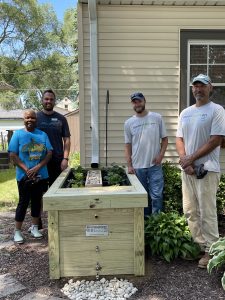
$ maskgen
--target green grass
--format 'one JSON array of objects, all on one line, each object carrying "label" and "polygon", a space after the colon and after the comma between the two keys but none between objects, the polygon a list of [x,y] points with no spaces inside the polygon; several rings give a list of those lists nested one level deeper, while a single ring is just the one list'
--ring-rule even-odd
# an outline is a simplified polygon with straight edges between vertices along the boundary
[{"label": "green grass", "polygon": [[8,211],[15,208],[17,204],[18,200],[18,194],[17,183],[15,177],[15,168],[9,168],[11,169],[4,170],[0,170],[0,211]]}]

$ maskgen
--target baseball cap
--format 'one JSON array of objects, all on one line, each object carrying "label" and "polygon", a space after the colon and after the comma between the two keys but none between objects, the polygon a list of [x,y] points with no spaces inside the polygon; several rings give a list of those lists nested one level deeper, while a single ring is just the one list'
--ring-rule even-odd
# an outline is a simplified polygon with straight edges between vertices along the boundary
[{"label": "baseball cap", "polygon": [[136,100],[145,100],[145,99],[144,95],[140,92],[137,92],[133,93],[130,97],[131,101]]},{"label": "baseball cap", "polygon": [[211,80],[209,76],[203,74],[199,74],[199,75],[193,78],[192,83],[193,84],[197,82],[200,82],[206,85],[209,84],[211,84]]}]

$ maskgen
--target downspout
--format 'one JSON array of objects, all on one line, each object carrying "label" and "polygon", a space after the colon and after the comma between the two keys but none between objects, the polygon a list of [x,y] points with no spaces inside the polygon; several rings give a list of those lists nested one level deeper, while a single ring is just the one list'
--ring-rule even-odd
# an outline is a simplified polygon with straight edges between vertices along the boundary
[{"label": "downspout", "polygon": [[91,168],[98,168],[99,162],[99,123],[98,119],[99,117],[98,106],[99,108],[98,99],[98,59],[97,36],[97,17],[96,0],[88,0],[88,5],[90,25],[90,59],[91,93],[91,143],[92,151]]}]

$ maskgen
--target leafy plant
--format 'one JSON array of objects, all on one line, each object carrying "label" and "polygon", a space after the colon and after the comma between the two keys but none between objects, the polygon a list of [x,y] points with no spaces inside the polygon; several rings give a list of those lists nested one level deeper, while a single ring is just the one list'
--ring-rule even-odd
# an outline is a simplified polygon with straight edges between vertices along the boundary
[{"label": "leafy plant", "polygon": [[80,152],[74,152],[70,154],[69,159],[69,164],[71,168],[78,167],[80,164]]},{"label": "leafy plant", "polygon": [[[209,251],[209,254],[213,256],[209,261],[207,267],[209,274],[211,274],[211,273],[214,268],[217,269],[223,265],[225,264],[225,237],[221,238],[212,244]],[[225,271],[221,279],[222,286],[225,291]]]},{"label": "leafy plant", "polygon": [[224,214],[225,200],[225,174],[222,174],[220,180],[219,186],[217,192],[217,213],[220,214]]},{"label": "leafy plant", "polygon": [[179,213],[180,214],[182,214],[182,186],[181,175],[181,171],[174,163],[167,161],[162,164],[164,176],[164,189],[163,193],[164,205],[164,211],[167,212],[175,211]]},{"label": "leafy plant", "polygon": [[178,257],[181,257],[187,259],[195,259],[198,255],[200,250],[198,245],[195,243],[193,241],[189,230],[184,216],[179,216],[178,213],[174,212],[165,213],[161,212],[160,214],[155,214],[147,217],[145,221],[145,243],[150,247],[152,255],[158,255],[162,257],[168,262],[169,262]]},{"label": "leafy plant", "polygon": [[73,188],[84,187],[85,183],[86,176],[87,174],[87,170],[86,170],[81,166],[80,165],[78,166],[77,167],[73,169],[73,178],[68,180],[71,187]]},{"label": "leafy plant", "polygon": [[102,168],[103,178],[103,180],[108,182],[108,185],[126,185],[128,184],[127,180],[128,181],[126,173],[123,167],[119,166],[115,164],[111,164],[113,165],[109,167]]}]

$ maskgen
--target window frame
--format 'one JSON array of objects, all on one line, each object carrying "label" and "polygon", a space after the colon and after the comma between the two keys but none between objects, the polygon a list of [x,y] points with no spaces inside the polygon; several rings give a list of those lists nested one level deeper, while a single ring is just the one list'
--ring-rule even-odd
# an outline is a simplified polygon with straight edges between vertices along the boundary
[{"label": "window frame", "polygon": [[179,110],[181,111],[185,108],[189,106],[189,101],[190,97],[189,90],[190,87],[189,82],[190,75],[189,70],[189,60],[190,62],[189,44],[191,40],[193,44],[194,43],[200,41],[204,41],[205,43],[213,41],[219,43],[219,41],[223,41],[225,44],[225,30],[221,29],[217,30],[203,29],[181,29],[180,32],[180,101]]}]

